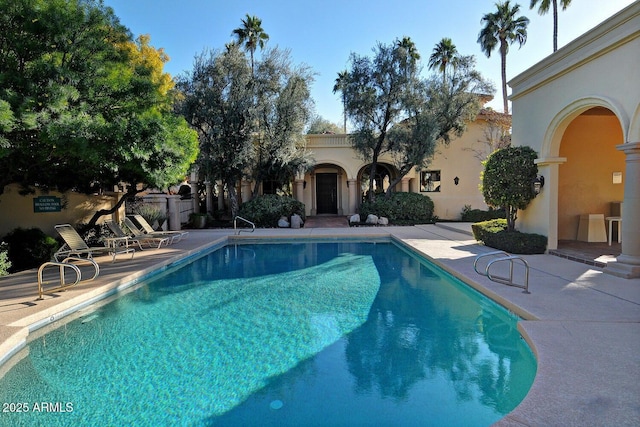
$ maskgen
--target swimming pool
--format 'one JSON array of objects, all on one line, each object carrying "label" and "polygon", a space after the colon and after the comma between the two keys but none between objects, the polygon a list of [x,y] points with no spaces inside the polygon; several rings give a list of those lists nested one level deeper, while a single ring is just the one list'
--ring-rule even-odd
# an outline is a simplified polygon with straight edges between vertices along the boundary
[{"label": "swimming pool", "polygon": [[[526,396],[535,375],[536,365],[532,353],[515,328],[518,318],[432,265],[392,243],[308,242],[281,244],[229,245],[154,278],[118,299],[75,315],[61,326],[29,342],[27,355],[0,380],[0,402],[13,403],[0,418],[7,425],[194,425],[489,425],[508,413]],[[15,413],[19,406],[28,413]]]}]

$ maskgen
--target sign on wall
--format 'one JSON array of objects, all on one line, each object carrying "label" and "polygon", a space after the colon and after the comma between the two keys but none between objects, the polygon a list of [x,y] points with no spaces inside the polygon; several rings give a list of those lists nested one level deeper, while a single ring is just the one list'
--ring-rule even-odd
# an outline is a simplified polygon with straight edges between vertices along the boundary
[{"label": "sign on wall", "polygon": [[53,196],[41,196],[33,198],[33,209],[34,213],[59,212],[61,211],[62,205],[61,198]]}]

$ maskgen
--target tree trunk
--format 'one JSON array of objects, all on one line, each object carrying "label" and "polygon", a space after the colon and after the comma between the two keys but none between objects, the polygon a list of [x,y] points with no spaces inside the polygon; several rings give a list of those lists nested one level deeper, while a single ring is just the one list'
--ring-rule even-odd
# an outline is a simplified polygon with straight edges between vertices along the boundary
[{"label": "tree trunk", "polygon": [[110,209],[102,209],[97,211],[90,220],[80,231],[83,232],[90,229],[94,227],[99,219],[103,216],[112,214],[117,211],[128,198],[133,196],[147,189],[147,187],[141,190],[136,190],[134,186],[130,186],[127,192],[123,194],[116,204]]},{"label": "tree trunk", "polygon": [[507,48],[507,44],[506,40],[500,39],[501,68],[502,87],[503,101],[503,105],[504,113],[507,114],[509,113],[507,92],[506,75],[506,64]]},{"label": "tree trunk", "polygon": [[511,232],[515,230],[515,223],[517,216],[517,208],[516,208],[512,206],[506,206],[505,209],[506,216],[507,222],[507,232]]},{"label": "tree trunk", "polygon": [[557,47],[558,25],[558,17],[557,4],[557,0],[553,0],[553,6],[552,4],[553,10],[553,51],[556,52],[558,47]]}]

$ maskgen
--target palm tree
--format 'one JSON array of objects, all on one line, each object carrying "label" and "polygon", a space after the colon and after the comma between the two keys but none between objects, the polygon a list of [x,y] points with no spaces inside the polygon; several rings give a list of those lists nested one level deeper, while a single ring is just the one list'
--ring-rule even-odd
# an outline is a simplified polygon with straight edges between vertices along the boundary
[{"label": "palm tree", "polygon": [[401,56],[401,61],[400,63],[405,73],[405,77],[408,77],[411,73],[415,71],[417,62],[421,57],[414,43],[409,36],[404,36],[401,40],[396,38],[395,45],[397,51]]},{"label": "palm tree", "polygon": [[343,112],[344,123],[343,126],[344,133],[346,134],[346,95],[345,91],[348,78],[348,70],[343,71],[338,73],[338,76],[335,81],[335,84],[333,88],[333,93],[340,91],[342,92]]},{"label": "palm tree", "polygon": [[448,66],[451,65],[455,67],[457,61],[458,53],[457,48],[450,38],[443,38],[434,48],[428,63],[429,69],[437,68],[443,75],[443,83],[446,83],[446,71]]},{"label": "palm tree", "polygon": [[527,35],[527,26],[530,20],[524,16],[516,17],[520,10],[520,5],[516,4],[512,7],[509,0],[496,3],[497,12],[485,14],[481,20],[484,26],[481,30],[477,41],[480,45],[483,52],[489,57],[498,44],[501,57],[501,71],[504,114],[508,113],[508,105],[506,83],[506,56],[509,49],[509,45],[517,41],[520,47],[526,43]]},{"label": "palm tree", "polygon": [[238,44],[244,44],[244,49],[250,52],[250,54],[252,73],[254,68],[254,54],[257,48],[263,49],[265,44],[269,38],[268,34],[263,31],[261,19],[255,16],[250,16],[248,13],[242,21],[243,26],[233,30],[232,35],[236,36]]},{"label": "palm tree", "polygon": [[[530,5],[530,9],[533,9],[539,2],[540,4],[538,11],[538,15],[544,15],[548,12],[551,5],[552,5],[553,17],[553,51],[556,52],[557,50],[558,19],[558,0],[531,0]],[[562,6],[562,10],[566,10],[566,9],[570,4],[572,0],[560,0],[560,5]]]}]

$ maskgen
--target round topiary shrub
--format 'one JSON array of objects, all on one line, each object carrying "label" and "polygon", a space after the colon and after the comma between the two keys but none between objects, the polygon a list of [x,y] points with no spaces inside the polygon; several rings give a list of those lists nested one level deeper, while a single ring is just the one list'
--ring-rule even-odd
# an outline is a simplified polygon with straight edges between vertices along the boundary
[{"label": "round topiary shrub", "polygon": [[58,248],[58,242],[53,238],[47,235],[41,230],[37,228],[24,229],[22,228],[16,228],[6,235],[2,240],[8,244],[8,256],[11,263],[11,267],[8,272],[12,273],[38,267],[43,263],[50,260],[55,252]]},{"label": "round topiary shrub", "polygon": [[299,215],[303,221],[306,219],[305,212],[305,205],[291,197],[267,194],[255,198],[243,204],[238,215],[255,223],[257,227],[276,227],[279,219],[284,216],[289,219],[294,214]]},{"label": "round topiary shrub", "polygon": [[370,214],[388,218],[390,223],[398,225],[408,225],[430,223],[434,221],[433,210],[434,212],[434,204],[430,197],[416,193],[398,192],[394,192],[388,197],[381,195],[377,196],[374,202],[366,200],[360,205],[360,214],[363,220]]}]

